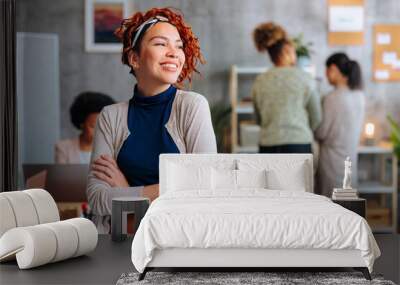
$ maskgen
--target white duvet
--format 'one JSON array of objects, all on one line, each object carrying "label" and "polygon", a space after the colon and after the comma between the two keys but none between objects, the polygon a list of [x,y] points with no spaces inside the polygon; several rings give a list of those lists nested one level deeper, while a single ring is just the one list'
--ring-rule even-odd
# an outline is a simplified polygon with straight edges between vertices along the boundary
[{"label": "white duvet", "polygon": [[136,269],[141,273],[152,258],[155,249],[176,248],[237,248],[310,249],[358,249],[371,273],[374,261],[381,254],[366,220],[354,213],[332,202],[328,198],[310,193],[295,191],[284,191],[252,189],[229,192],[221,192],[217,198],[214,194],[208,196],[204,193],[200,196],[197,191],[174,192],[165,194],[154,201],[142,221],[134,238],[132,246],[132,261]]}]

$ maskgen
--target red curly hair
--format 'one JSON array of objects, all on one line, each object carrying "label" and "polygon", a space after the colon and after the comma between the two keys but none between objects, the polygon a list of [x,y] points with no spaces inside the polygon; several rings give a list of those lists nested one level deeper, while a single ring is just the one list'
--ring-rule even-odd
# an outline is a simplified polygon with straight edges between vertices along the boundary
[{"label": "red curly hair", "polygon": [[145,21],[156,16],[162,16],[168,19],[169,23],[176,27],[183,43],[183,50],[186,58],[181,73],[178,78],[177,83],[181,83],[185,80],[192,81],[192,72],[201,73],[195,68],[199,61],[204,65],[205,61],[201,53],[199,41],[192,31],[191,27],[185,24],[183,17],[181,13],[175,12],[169,8],[152,8],[145,13],[137,12],[130,17],[123,20],[120,27],[116,29],[114,33],[119,40],[123,43],[122,60],[123,64],[130,66],[131,71],[134,75],[133,69],[129,63],[129,55],[136,50],[132,46],[132,42],[137,28]]}]

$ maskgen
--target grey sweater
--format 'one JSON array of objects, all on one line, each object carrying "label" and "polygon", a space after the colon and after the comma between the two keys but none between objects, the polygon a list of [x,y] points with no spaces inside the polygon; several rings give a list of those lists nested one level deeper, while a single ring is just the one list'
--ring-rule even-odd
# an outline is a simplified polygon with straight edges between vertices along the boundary
[{"label": "grey sweater", "polygon": [[331,196],[333,188],[341,188],[344,174],[344,161],[348,155],[352,161],[352,186],[357,187],[357,148],[359,144],[362,127],[364,120],[365,99],[362,91],[352,91],[346,88],[342,88],[335,90],[323,98],[323,119],[321,124],[315,133],[316,137],[320,144],[320,153],[316,181],[316,186],[315,193],[327,196]]},{"label": "grey sweater", "polygon": [[[217,153],[215,136],[211,120],[210,110],[207,100],[202,95],[192,92],[178,90],[173,103],[170,117],[165,127],[181,153]],[[127,122],[129,102],[124,102],[105,107],[98,117],[96,126],[91,159],[91,163],[103,154],[109,155],[116,160],[124,141],[126,140],[130,133]],[[94,215],[93,220],[98,229],[99,233],[108,233],[110,228],[111,202],[114,197],[131,196],[141,196],[143,187],[130,187],[126,188],[112,187],[105,182],[95,177],[90,167],[86,192],[91,209]]]}]

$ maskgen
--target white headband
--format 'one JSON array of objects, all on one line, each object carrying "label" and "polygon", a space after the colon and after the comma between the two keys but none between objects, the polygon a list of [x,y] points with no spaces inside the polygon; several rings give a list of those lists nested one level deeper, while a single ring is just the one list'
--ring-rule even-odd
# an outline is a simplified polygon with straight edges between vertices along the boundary
[{"label": "white headband", "polygon": [[[167,22],[169,21],[168,18],[161,16],[156,16],[152,18],[151,18],[144,22],[135,30],[135,34],[131,47],[134,48],[138,39],[140,35],[144,30],[144,32],[148,29],[156,24],[156,23],[161,22]],[[147,26],[147,27],[145,30],[144,28]]]}]

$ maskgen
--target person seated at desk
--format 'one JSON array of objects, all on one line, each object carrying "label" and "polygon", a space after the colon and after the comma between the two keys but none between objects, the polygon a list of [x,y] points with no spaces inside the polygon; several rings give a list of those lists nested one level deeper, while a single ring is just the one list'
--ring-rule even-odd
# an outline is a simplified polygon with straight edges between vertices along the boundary
[{"label": "person seated at desk", "polygon": [[270,22],[261,24],[255,28],[253,35],[256,48],[261,52],[268,52],[274,66],[256,78],[252,88],[252,95],[257,123],[261,126],[260,139],[260,153],[312,153],[313,132],[318,126],[321,120],[321,112],[320,99],[317,93],[311,76],[299,68],[295,66],[297,60],[294,46],[292,42],[287,36],[286,31],[279,25]]},{"label": "person seated at desk", "polygon": [[326,75],[330,84],[334,86],[334,90],[323,98],[323,119],[321,124],[315,133],[316,138],[320,144],[320,153],[316,179],[316,193],[325,195],[330,197],[334,187],[340,187],[343,179],[343,161],[349,156],[353,165],[352,177],[353,185],[357,182],[357,148],[359,144],[362,127],[364,121],[365,103],[365,98],[362,89],[362,75],[360,66],[356,61],[352,60],[344,53],[335,53],[328,58],[326,62]]},{"label": "person seated at desk", "polygon": [[60,164],[89,164],[92,147],[95,126],[98,115],[105,106],[116,103],[110,96],[97,92],[83,92],[76,97],[70,109],[70,115],[72,124],[81,131],[79,137],[59,141],[55,146],[55,163]]},{"label": "person seated at desk", "polygon": [[138,12],[123,21],[120,28],[114,33],[123,42],[122,62],[129,67],[137,82],[133,90],[133,96],[129,101],[105,107],[100,114],[96,128],[87,189],[88,200],[94,215],[92,220],[97,226],[99,233],[109,233],[110,229],[111,202],[113,197],[128,196],[144,196],[154,200],[158,195],[159,171],[159,154],[164,153],[216,153],[217,149],[208,102],[202,95],[177,88],[185,79],[190,80],[198,62],[203,62],[199,42],[181,15],[168,8],[154,8],[144,13]]}]

